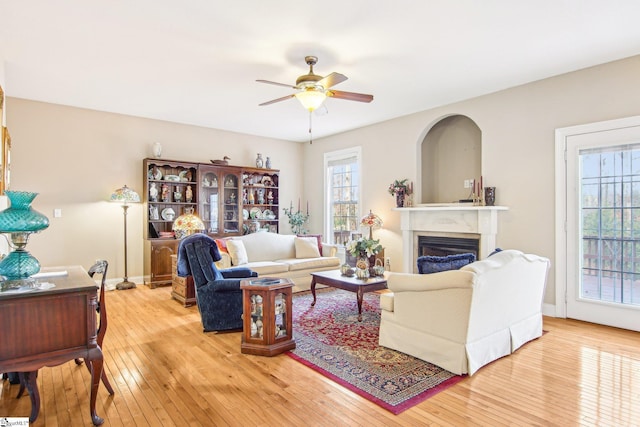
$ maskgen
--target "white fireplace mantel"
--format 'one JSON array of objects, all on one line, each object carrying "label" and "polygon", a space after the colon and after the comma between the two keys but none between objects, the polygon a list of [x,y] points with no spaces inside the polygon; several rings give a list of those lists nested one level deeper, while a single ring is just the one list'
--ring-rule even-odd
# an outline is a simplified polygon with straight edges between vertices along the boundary
[{"label": "white fireplace mantel", "polygon": [[470,204],[453,203],[451,204],[429,204],[393,209],[401,214],[401,227],[403,238],[403,272],[416,272],[417,246],[417,240],[419,235],[450,235],[454,237],[462,237],[469,235],[479,238],[479,258],[484,258],[496,249],[496,237],[498,230],[498,211],[507,211],[509,207],[499,206],[474,206]]}]

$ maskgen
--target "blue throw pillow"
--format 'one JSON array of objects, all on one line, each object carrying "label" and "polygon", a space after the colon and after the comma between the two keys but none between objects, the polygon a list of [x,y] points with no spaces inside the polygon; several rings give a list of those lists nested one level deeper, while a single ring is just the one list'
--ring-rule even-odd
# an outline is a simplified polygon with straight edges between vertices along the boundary
[{"label": "blue throw pillow", "polygon": [[462,254],[458,254],[443,256],[424,256],[418,257],[417,262],[418,270],[419,274],[429,274],[443,271],[460,269],[462,267],[475,261],[477,257],[472,253],[464,253]]}]

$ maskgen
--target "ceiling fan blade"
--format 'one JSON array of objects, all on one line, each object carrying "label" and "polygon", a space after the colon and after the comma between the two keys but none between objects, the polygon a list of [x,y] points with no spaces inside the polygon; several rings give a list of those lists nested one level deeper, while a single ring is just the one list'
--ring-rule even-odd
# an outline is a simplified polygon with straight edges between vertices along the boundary
[{"label": "ceiling fan blade", "polygon": [[326,91],[326,95],[332,97],[340,99],[363,102],[371,102],[373,99],[373,95],[363,94],[350,92],[331,90]]},{"label": "ceiling fan blade", "polygon": [[334,72],[326,76],[317,82],[318,85],[322,85],[325,89],[327,89],[348,79],[347,77],[342,74]]},{"label": "ceiling fan blade", "polygon": [[273,85],[282,86],[290,88],[297,89],[297,87],[289,84],[285,84],[271,81],[259,79],[255,81],[259,82]]},{"label": "ceiling fan blade", "polygon": [[279,98],[259,104],[259,106],[263,106],[268,105],[282,101],[286,100],[295,96],[294,94],[292,94]]}]

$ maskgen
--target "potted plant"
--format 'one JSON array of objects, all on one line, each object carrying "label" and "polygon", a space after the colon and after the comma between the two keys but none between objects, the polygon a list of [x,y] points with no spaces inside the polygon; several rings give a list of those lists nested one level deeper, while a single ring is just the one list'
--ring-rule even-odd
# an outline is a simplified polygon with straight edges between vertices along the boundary
[{"label": "potted plant", "polygon": [[307,230],[303,227],[311,215],[302,213],[298,208],[297,212],[293,212],[293,207],[290,208],[283,208],[284,213],[289,218],[289,222],[292,232],[297,235],[306,234]]},{"label": "potted plant", "polygon": [[356,267],[363,269],[375,265],[375,260],[371,263],[371,258],[382,251],[383,247],[379,242],[379,240],[362,237],[355,240],[352,240],[346,244],[346,248],[352,256],[356,258]]}]

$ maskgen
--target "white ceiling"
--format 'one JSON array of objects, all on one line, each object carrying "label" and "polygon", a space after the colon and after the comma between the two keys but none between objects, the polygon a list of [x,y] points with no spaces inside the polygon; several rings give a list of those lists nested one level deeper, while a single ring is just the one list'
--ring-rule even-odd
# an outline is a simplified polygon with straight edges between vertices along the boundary
[{"label": "white ceiling", "polygon": [[326,100],[328,114],[313,116],[313,137],[318,138],[533,81],[640,53],[640,0],[326,0],[313,2],[306,0],[113,0],[100,2],[83,0],[0,0],[0,61],[4,60],[5,90],[9,96],[215,128],[294,141],[308,141],[309,114],[293,99],[260,108],[257,104],[293,93],[287,88],[254,82],[258,79],[294,84],[296,77],[307,72],[304,55],[319,56],[315,74],[326,75],[336,70],[350,78],[335,89],[375,95],[372,104],[334,99]]}]

